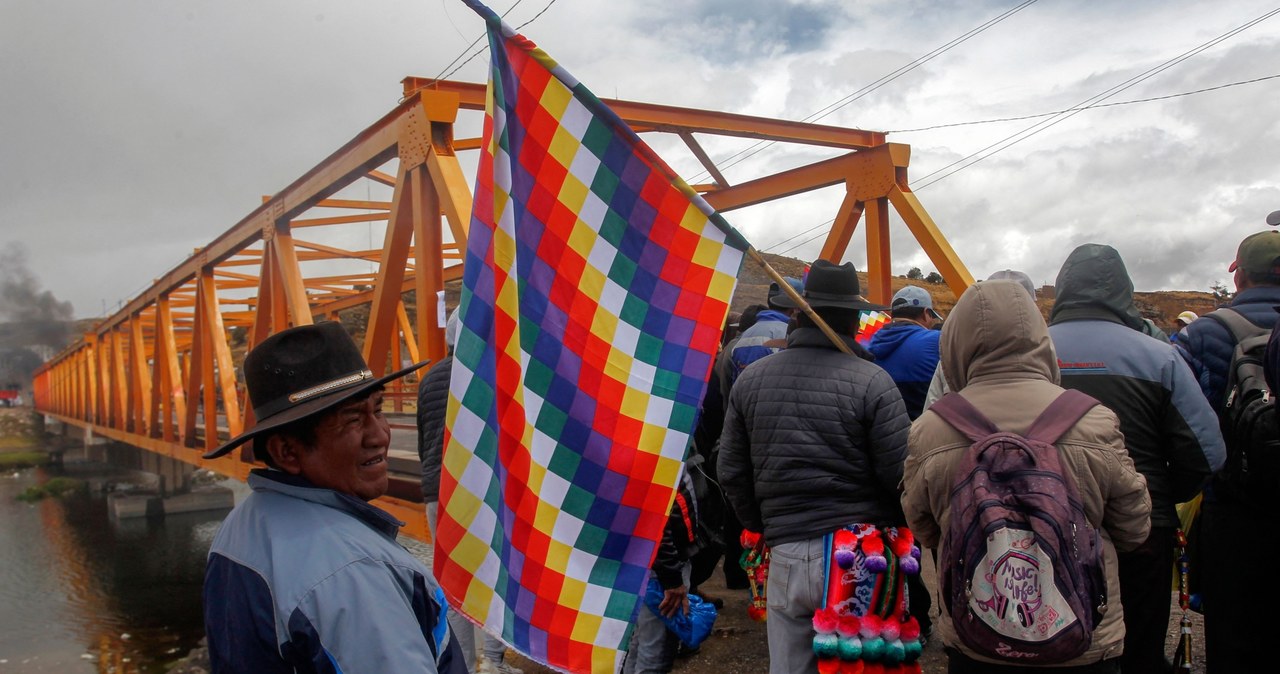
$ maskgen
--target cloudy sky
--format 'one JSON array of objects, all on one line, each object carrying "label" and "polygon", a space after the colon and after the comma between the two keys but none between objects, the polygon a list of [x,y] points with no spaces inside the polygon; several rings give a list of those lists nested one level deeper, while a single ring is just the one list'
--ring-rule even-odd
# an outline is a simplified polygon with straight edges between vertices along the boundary
[{"label": "cloudy sky", "polygon": [[[1111,243],[1124,255],[1139,290],[1206,288],[1224,280],[1238,240],[1265,227],[1266,214],[1280,208],[1280,77],[1193,95],[1083,111],[953,174],[993,145],[1054,117],[906,132],[923,127],[1057,112],[1095,99],[1155,70],[1161,71],[1104,100],[1111,103],[1166,96],[1280,75],[1280,14],[1202,50],[1203,46],[1275,10],[1275,1],[1037,1],[854,101],[851,95],[1018,6],[1019,0],[952,2],[909,0],[686,0],[678,2],[619,0],[492,0],[513,26],[535,19],[522,30],[600,96],[803,120],[844,100],[821,123],[893,131],[889,139],[913,146],[910,183],[975,277],[1012,266],[1050,284],[1070,248],[1085,242]],[[404,75],[437,76],[483,32],[481,21],[457,0],[115,0],[0,0],[0,245],[25,247],[27,264],[42,284],[83,318],[109,312],[213,238],[396,105]],[[826,191],[728,216],[759,249],[807,259],[814,257],[841,195]],[[821,154],[771,145],[735,164],[727,160],[750,143],[705,142],[732,182],[810,161]],[[894,218],[894,272],[934,268]],[[654,144],[692,182],[700,168],[678,145]],[[451,78],[483,82],[487,61],[482,53]],[[863,237],[856,236],[847,259],[864,266]]]}]

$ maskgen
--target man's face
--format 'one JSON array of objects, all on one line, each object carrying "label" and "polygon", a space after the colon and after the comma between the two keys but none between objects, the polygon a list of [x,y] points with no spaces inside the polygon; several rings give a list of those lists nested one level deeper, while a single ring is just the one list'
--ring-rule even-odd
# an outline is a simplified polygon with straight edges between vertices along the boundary
[{"label": "man's face", "polygon": [[366,501],[381,497],[388,489],[387,459],[390,439],[389,424],[382,412],[383,392],[377,391],[365,399],[346,402],[327,414],[315,428],[315,446],[309,451],[303,451],[299,458],[302,475],[315,485],[351,495]]}]

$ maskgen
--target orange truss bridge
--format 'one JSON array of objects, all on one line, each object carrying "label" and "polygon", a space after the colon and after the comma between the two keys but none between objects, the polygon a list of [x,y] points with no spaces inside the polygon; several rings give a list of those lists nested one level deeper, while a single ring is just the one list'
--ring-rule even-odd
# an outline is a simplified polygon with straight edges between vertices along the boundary
[{"label": "orange truss bridge", "polygon": [[[404,97],[394,109],[168,272],[39,370],[33,383],[38,411],[99,436],[244,480],[254,463],[247,449],[210,461],[200,456],[254,421],[236,372],[244,353],[267,336],[284,328],[330,318],[365,324],[363,352],[376,376],[401,362],[444,358],[443,311],[446,283],[460,278],[472,206],[469,184],[458,155],[479,148],[480,138],[454,138],[459,115],[482,116],[485,96],[484,85],[405,78]],[[605,99],[638,133],[678,136],[713,181],[694,188],[723,213],[823,188],[844,186],[820,257],[841,260],[859,223],[865,220],[870,300],[887,304],[890,294],[889,208],[891,204],[957,296],[974,281],[907,184],[910,146],[886,142],[884,133],[693,109]],[[697,137],[726,136],[826,148],[832,157],[731,185],[700,144]],[[409,524],[407,534],[427,539],[416,474],[394,474],[391,491],[378,504]],[[414,396],[415,379],[394,384],[387,392],[397,412]],[[354,198],[375,191],[390,199]]]}]

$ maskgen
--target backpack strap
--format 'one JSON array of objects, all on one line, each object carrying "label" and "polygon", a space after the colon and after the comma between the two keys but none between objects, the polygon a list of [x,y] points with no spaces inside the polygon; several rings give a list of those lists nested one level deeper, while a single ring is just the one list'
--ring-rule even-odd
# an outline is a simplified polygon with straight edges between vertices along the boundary
[{"label": "backpack strap", "polygon": [[1234,338],[1240,351],[1246,353],[1260,346],[1264,346],[1268,340],[1270,331],[1251,322],[1238,311],[1229,307],[1223,307],[1204,316],[1214,319],[1228,329]]},{"label": "backpack strap", "polygon": [[969,438],[971,442],[976,442],[1000,430],[984,415],[962,396],[954,392],[948,392],[927,409],[934,412],[944,421]]},{"label": "backpack strap", "polygon": [[1059,438],[1075,425],[1089,410],[1100,403],[1093,398],[1077,390],[1067,389],[1046,408],[1032,423],[1024,437],[1047,444],[1056,444]]}]

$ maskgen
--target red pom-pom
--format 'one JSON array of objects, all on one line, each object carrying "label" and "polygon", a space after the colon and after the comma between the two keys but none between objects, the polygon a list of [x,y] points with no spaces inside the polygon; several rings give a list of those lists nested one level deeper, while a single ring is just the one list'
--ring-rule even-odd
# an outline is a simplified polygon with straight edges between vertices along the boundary
[{"label": "red pom-pom", "polygon": [[841,661],[839,672],[839,674],[865,674],[865,662],[859,659],[860,660],[849,660]]},{"label": "red pom-pom", "polygon": [[867,662],[864,669],[863,674],[886,674],[886,670],[884,664],[879,662]]},{"label": "red pom-pom", "polygon": [[740,543],[744,549],[750,549],[756,547],[761,537],[760,533],[749,531],[744,529],[741,534],[740,539]]},{"label": "red pom-pom", "polygon": [[750,619],[757,622],[764,622],[767,617],[767,609],[762,606],[751,605],[747,607],[747,612]]},{"label": "red pom-pom", "polygon": [[861,626],[860,633],[864,639],[868,639],[880,636],[883,625],[883,620],[878,616],[872,614],[860,617]]},{"label": "red pom-pom", "polygon": [[881,630],[881,636],[887,641],[894,641],[899,639],[901,632],[901,623],[897,620],[892,618],[883,621],[883,626]]},{"label": "red pom-pom", "polygon": [[890,548],[896,557],[901,558],[905,558],[909,556],[914,542],[914,537],[910,529],[903,527],[889,529]]},{"label": "red pom-pom", "polygon": [[861,630],[862,622],[857,616],[850,615],[840,616],[837,631],[842,637],[853,637],[858,635]]},{"label": "red pom-pom", "polygon": [[861,545],[865,556],[883,556],[884,548],[883,541],[878,531],[874,529],[870,529],[866,535],[861,538]]},{"label": "red pom-pom", "polygon": [[921,632],[919,624],[916,618],[912,617],[902,623],[900,630],[900,637],[903,642],[918,640]]},{"label": "red pom-pom", "polygon": [[838,674],[840,666],[840,660],[836,658],[819,658],[817,664],[817,669],[820,674]]},{"label": "red pom-pom", "polygon": [[840,619],[833,607],[826,607],[815,611],[812,622],[815,631],[820,634],[826,634],[835,632],[840,621]]}]

